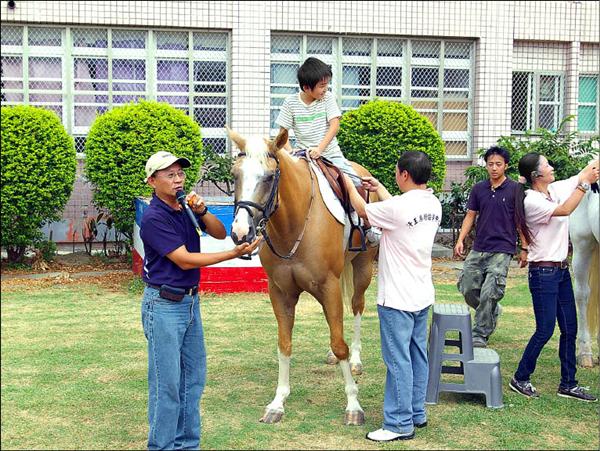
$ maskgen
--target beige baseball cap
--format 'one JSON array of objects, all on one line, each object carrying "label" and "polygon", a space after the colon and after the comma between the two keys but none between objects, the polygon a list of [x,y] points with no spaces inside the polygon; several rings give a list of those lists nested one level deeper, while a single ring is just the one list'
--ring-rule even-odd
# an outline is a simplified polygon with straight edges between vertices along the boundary
[{"label": "beige baseball cap", "polygon": [[168,168],[170,166],[175,163],[178,163],[184,168],[190,167],[191,165],[190,161],[186,158],[182,157],[177,157],[171,153],[166,151],[159,151],[152,155],[147,161],[145,166],[146,182],[156,171]]}]

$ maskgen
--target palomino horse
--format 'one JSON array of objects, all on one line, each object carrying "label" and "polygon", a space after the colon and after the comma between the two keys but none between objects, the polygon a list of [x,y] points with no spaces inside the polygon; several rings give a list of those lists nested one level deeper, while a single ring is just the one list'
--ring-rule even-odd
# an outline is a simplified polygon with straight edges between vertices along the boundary
[{"label": "palomino horse", "polygon": [[[313,295],[322,306],[330,331],[330,346],[339,363],[345,384],[347,402],[345,424],[359,425],[364,423],[364,413],[358,401],[358,388],[353,378],[349,358],[356,366],[360,366],[360,319],[364,309],[364,294],[371,281],[376,247],[350,255],[345,253],[344,228],[329,212],[321,197],[316,178],[306,160],[294,157],[282,149],[288,138],[287,131],[282,131],[272,143],[260,137],[244,138],[234,131],[228,130],[229,136],[241,151],[232,169],[235,180],[235,216],[232,226],[231,237],[235,243],[250,242],[261,232],[266,243],[261,249],[259,255],[268,276],[269,295],[278,325],[278,347],[279,375],[275,398],[267,405],[261,422],[276,423],[283,417],[285,400],[290,393],[289,376],[295,309],[301,293],[305,291]],[[349,284],[340,281],[342,275],[351,278],[354,291],[352,298],[352,309],[355,316],[352,356],[343,336],[343,310],[342,293]],[[367,175],[367,170],[355,164],[358,174]]]},{"label": "palomino horse", "polygon": [[594,363],[592,355],[591,342],[591,336],[594,332],[598,332],[597,339],[600,348],[600,328],[598,323],[600,316],[600,307],[598,285],[598,280],[600,243],[600,217],[599,213],[600,205],[600,193],[589,190],[577,208],[571,215],[569,221],[569,228],[573,251],[572,265],[574,276],[574,293],[577,306],[578,324],[577,344],[578,348],[577,360],[579,365],[583,367],[592,367]]}]

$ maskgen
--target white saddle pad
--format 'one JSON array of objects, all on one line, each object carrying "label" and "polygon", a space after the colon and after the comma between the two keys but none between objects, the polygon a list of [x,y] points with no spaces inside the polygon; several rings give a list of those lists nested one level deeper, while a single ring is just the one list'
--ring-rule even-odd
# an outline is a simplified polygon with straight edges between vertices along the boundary
[{"label": "white saddle pad", "polygon": [[327,207],[330,212],[338,222],[344,225],[346,222],[345,213],[340,201],[339,201],[329,183],[319,167],[311,160],[309,160],[314,174],[316,175],[321,195]]}]

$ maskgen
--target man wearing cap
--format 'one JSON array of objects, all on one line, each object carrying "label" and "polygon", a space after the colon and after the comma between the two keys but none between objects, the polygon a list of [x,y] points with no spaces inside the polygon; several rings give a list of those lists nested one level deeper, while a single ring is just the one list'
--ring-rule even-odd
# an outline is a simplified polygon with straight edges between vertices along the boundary
[{"label": "man wearing cap", "polygon": [[[142,301],[142,320],[144,332],[148,342],[148,416],[149,424],[148,449],[198,449],[200,445],[200,415],[199,404],[205,383],[206,369],[206,358],[198,294],[200,267],[214,264],[250,253],[255,250],[261,240],[242,244],[228,251],[205,253],[200,252],[200,238],[196,229],[177,200],[176,193],[183,189],[186,174],[183,169],[191,166],[189,160],[177,157],[169,152],[161,151],[151,156],[146,163],[146,181],[154,190],[152,198],[142,217],[140,234],[144,247],[143,280],[146,284]],[[202,230],[218,240],[227,236],[224,226],[218,218],[208,211],[202,198],[191,191],[186,198]]]}]

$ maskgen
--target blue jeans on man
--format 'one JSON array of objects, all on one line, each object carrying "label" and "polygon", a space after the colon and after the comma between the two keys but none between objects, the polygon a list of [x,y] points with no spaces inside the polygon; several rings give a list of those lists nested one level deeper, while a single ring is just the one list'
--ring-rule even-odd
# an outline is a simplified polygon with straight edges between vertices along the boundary
[{"label": "blue jeans on man", "polygon": [[378,305],[382,353],[387,370],[384,398],[384,408],[383,429],[402,434],[411,433],[414,429],[414,425],[426,422],[425,399],[428,377],[427,342],[427,324],[429,307],[415,312],[402,311]]},{"label": "blue jeans on man", "polygon": [[534,372],[537,360],[545,344],[549,341],[553,334],[557,319],[560,331],[559,354],[561,365],[561,376],[560,387],[568,389],[577,386],[576,373],[576,345],[577,323],[576,307],[569,268],[562,269],[555,267],[534,267],[529,269],[529,286],[532,296],[533,306],[536,322],[536,329],[527,346],[522,357],[515,375],[516,381],[530,381],[530,375]]},{"label": "blue jeans on man", "polygon": [[168,301],[160,297],[157,289],[146,286],[142,301],[142,320],[144,332],[148,342],[148,408],[149,426],[148,449],[198,449],[200,445],[201,420],[199,403],[205,385],[206,375],[206,357],[198,294],[192,296],[186,295],[181,302]]}]

